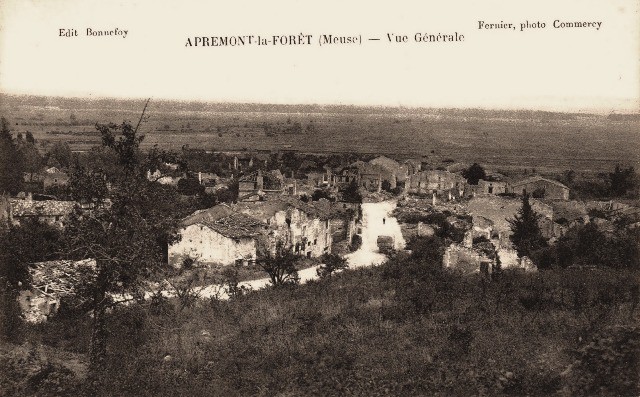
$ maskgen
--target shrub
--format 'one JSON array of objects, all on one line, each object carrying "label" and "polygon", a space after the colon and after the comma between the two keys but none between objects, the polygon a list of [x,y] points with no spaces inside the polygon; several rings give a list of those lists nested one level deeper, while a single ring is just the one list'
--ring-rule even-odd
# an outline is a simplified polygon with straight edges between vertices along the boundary
[{"label": "shrub", "polygon": [[351,243],[349,246],[350,251],[356,251],[361,247],[362,243],[362,238],[360,235],[356,234],[355,234],[352,236]]},{"label": "shrub", "polygon": [[297,284],[299,281],[296,265],[299,259],[300,258],[289,250],[282,247],[278,247],[274,256],[270,255],[270,254],[258,261],[259,266],[266,272],[269,277],[271,284],[275,287],[286,285]]},{"label": "shrub", "polygon": [[317,269],[317,275],[321,278],[330,278],[334,272],[346,269],[348,266],[347,261],[339,255],[331,254],[323,254],[320,259],[322,263]]},{"label": "shrub", "polygon": [[574,351],[575,361],[568,371],[567,386],[573,395],[588,396],[597,395],[634,396],[640,395],[640,329],[636,327],[624,326],[625,327],[608,328],[599,333],[587,344]]}]

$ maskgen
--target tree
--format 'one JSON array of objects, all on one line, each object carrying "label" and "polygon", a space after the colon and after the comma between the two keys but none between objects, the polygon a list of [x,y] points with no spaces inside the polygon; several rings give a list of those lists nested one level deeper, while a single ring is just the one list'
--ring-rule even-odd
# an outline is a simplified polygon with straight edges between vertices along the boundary
[{"label": "tree", "polygon": [[318,201],[321,199],[326,199],[330,201],[333,201],[334,199],[331,192],[327,189],[315,189],[311,197],[312,201]]},{"label": "tree", "polygon": [[467,169],[462,172],[463,177],[467,178],[468,183],[472,185],[477,185],[480,179],[486,179],[486,173],[484,169],[478,163],[474,163]]},{"label": "tree", "polygon": [[33,145],[35,145],[36,141],[33,135],[30,131],[28,131],[26,132],[26,136],[25,138],[27,142]]},{"label": "tree", "polygon": [[204,186],[200,184],[198,180],[194,178],[183,178],[178,181],[177,189],[180,194],[191,196],[204,194],[205,188]]},{"label": "tree", "polygon": [[522,206],[514,218],[508,221],[511,227],[512,233],[510,237],[518,253],[519,257],[527,256],[531,256],[532,252],[547,245],[543,236],[538,222],[541,216],[533,210],[529,201],[529,197],[526,193],[522,198]]},{"label": "tree", "polygon": [[346,187],[341,190],[343,201],[347,202],[356,203],[362,203],[362,195],[360,194],[358,186],[355,180],[352,180]]},{"label": "tree", "polygon": [[108,190],[106,176],[99,172],[85,168],[78,161],[72,168],[69,183],[69,192],[74,200],[84,203],[94,203],[98,206],[105,201],[108,194]]},{"label": "tree", "polygon": [[21,141],[18,146],[19,155],[22,160],[23,164],[23,171],[28,173],[32,175],[41,171],[43,164],[43,159],[38,150],[34,144],[27,141]]},{"label": "tree", "polygon": [[614,172],[609,174],[610,195],[615,196],[621,196],[625,195],[628,191],[634,188],[636,184],[635,177],[635,172],[633,166],[626,169],[621,169],[620,165],[616,165]]},{"label": "tree", "polygon": [[134,292],[140,285],[142,278],[159,269],[164,261],[167,245],[173,241],[178,220],[175,215],[176,197],[167,195],[161,186],[147,180],[139,149],[142,136],[137,132],[145,112],[135,127],[126,122],[120,125],[97,125],[97,129],[101,132],[103,145],[115,151],[119,171],[113,181],[110,194],[111,206],[73,217],[65,232],[64,240],[69,259],[96,259],[96,275],[94,283],[87,289],[93,320],[90,353],[90,369],[93,376],[101,369],[106,353],[107,334],[106,327],[106,313],[108,308],[114,305],[113,294]]},{"label": "tree", "polygon": [[431,264],[437,264],[441,265],[444,253],[444,246],[443,242],[439,237],[433,236],[414,236],[407,242],[407,247],[411,252],[411,258],[423,262]]},{"label": "tree", "polygon": [[348,268],[347,260],[339,255],[326,253],[321,256],[322,265],[318,267],[316,271],[317,275],[321,278],[330,278],[334,272]]},{"label": "tree", "polygon": [[23,163],[22,156],[11,134],[9,127],[9,122],[3,116],[0,120],[1,125],[0,128],[0,193],[16,194],[21,190],[23,177]]},{"label": "tree", "polygon": [[19,226],[11,225],[0,233],[0,322],[1,326],[0,335],[9,340],[16,341],[18,327],[20,323],[20,310],[16,300],[19,292],[30,287],[30,277],[28,271],[28,267],[30,263],[56,259],[60,249],[60,231],[56,228],[39,222],[35,220],[23,220]]},{"label": "tree", "polygon": [[72,152],[70,147],[67,142],[56,142],[48,152],[48,162],[56,161],[61,167],[65,168],[69,168],[72,164]]},{"label": "tree", "polygon": [[295,255],[290,249],[286,249],[280,245],[277,246],[275,255],[268,254],[258,261],[259,266],[268,274],[271,284],[275,287],[279,287],[284,285],[297,284],[299,280],[296,264],[299,260],[299,256]]}]

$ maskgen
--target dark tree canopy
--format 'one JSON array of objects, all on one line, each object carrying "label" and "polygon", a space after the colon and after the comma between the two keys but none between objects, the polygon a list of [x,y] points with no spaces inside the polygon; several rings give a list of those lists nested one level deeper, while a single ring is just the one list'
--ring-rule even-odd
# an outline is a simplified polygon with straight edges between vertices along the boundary
[{"label": "dark tree canopy", "polygon": [[281,246],[278,246],[274,256],[269,253],[259,260],[258,264],[267,274],[273,286],[277,287],[289,284],[296,284],[299,282],[299,278],[296,265],[300,257],[292,252],[292,251]]},{"label": "dark tree canopy", "polygon": [[462,172],[463,177],[467,178],[468,183],[472,185],[477,185],[480,179],[486,179],[486,173],[483,167],[478,164],[479,163],[474,163],[467,169]]},{"label": "dark tree canopy", "polygon": [[67,142],[56,142],[47,153],[47,163],[57,163],[59,167],[65,168],[69,168],[72,164],[73,155],[70,147]]},{"label": "dark tree canopy", "polygon": [[0,131],[0,193],[16,194],[22,189],[23,169],[24,168],[22,156],[17,146],[15,141],[12,137],[9,127],[9,123],[6,118],[2,117],[0,121],[1,122]]},{"label": "dark tree canopy", "polygon": [[516,215],[514,219],[508,220],[511,226],[512,234],[510,238],[514,245],[520,257],[529,256],[536,250],[546,246],[546,241],[543,236],[538,222],[541,216],[535,212],[530,204],[528,195],[524,195],[522,199],[522,206]]},{"label": "dark tree canopy", "polygon": [[[111,205],[88,213],[77,214],[71,221],[65,232],[64,240],[69,259],[95,259],[97,265],[95,283],[88,289],[94,320],[90,353],[91,368],[93,373],[100,369],[106,353],[106,338],[105,310],[113,304],[112,294],[123,292],[133,293],[143,277],[161,268],[164,263],[167,245],[173,241],[178,219],[176,215],[177,195],[175,191],[146,179],[146,168],[139,147],[143,137],[138,134],[138,128],[128,123],[123,124],[96,125],[102,136],[103,145],[116,153],[116,172],[112,178],[109,194]],[[84,174],[79,167],[77,179],[86,178],[90,182],[101,179],[94,174]],[[87,193],[99,195],[96,191]]]},{"label": "dark tree canopy", "polygon": [[616,165],[614,172],[609,174],[610,195],[615,196],[623,196],[630,190],[636,187],[636,179],[635,172],[633,167],[631,167],[624,169],[619,165]]},{"label": "dark tree canopy", "polygon": [[354,180],[349,183],[346,187],[341,190],[343,201],[347,202],[356,203],[362,203],[362,196],[359,191],[358,185]]}]

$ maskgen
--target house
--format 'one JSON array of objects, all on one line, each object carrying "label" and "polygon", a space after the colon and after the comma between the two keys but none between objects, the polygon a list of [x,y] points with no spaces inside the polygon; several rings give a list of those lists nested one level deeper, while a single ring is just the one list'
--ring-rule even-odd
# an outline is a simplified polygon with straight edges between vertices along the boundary
[{"label": "house", "polygon": [[332,172],[330,168],[325,168],[325,171],[311,171],[307,173],[307,180],[310,185],[316,187],[329,187],[334,185],[334,177]]},{"label": "house", "polygon": [[245,170],[249,169],[253,167],[266,167],[270,157],[268,153],[236,153],[233,157],[230,167],[235,170]]},{"label": "house", "polygon": [[253,202],[239,202],[234,209],[267,224],[269,229],[268,238],[269,251],[274,254],[278,245],[291,250],[295,253],[309,257],[318,257],[325,253],[331,253],[332,237],[330,212],[323,208],[312,203],[306,203],[297,198],[289,196],[284,196],[265,201]]},{"label": "house", "polygon": [[240,202],[232,206],[221,204],[206,210],[198,211],[183,220],[180,225],[180,240],[168,247],[169,265],[178,266],[188,257],[200,263],[226,265],[252,262],[268,254],[274,255],[278,246],[290,249],[297,254],[309,257],[317,257],[330,252],[333,239],[332,233],[331,218],[325,208],[305,203],[294,197],[283,196],[264,201]]},{"label": "house", "polygon": [[24,317],[27,322],[38,323],[46,320],[59,309],[62,298],[76,294],[78,286],[84,285],[95,276],[96,268],[96,261],[92,259],[76,261],[61,260],[35,263],[30,265],[28,270],[31,278],[32,289],[21,292],[17,298]]},{"label": "house", "polygon": [[383,169],[381,166],[361,161],[357,161],[339,170],[335,178],[336,183],[340,185],[345,185],[353,182],[354,180],[357,186],[371,192],[380,192],[382,189],[382,184],[383,180],[394,181],[394,185],[390,186],[395,189],[395,178],[392,178],[391,174]]},{"label": "house", "polygon": [[503,194],[507,192],[507,181],[500,181],[486,180],[480,179],[478,182],[478,187],[476,191],[477,194]]},{"label": "house", "polygon": [[39,173],[23,172],[23,188],[28,191],[39,191],[44,189],[44,182],[45,176],[43,173]]},{"label": "house", "polygon": [[13,224],[19,225],[22,220],[33,219],[53,226],[64,227],[69,215],[77,208],[78,204],[73,201],[48,200],[40,201],[33,200],[30,194],[24,199],[10,199],[10,209],[9,218]]},{"label": "house", "polygon": [[429,170],[422,171],[409,177],[407,191],[414,194],[421,194],[432,195],[444,200],[450,200],[464,195],[466,183],[465,178],[458,174],[443,170]]},{"label": "house", "polygon": [[177,187],[179,182],[184,176],[183,174],[177,175],[171,175],[174,173],[168,174],[164,173],[157,169],[152,173],[149,169],[147,172],[147,179],[150,181],[154,182],[154,181],[164,185],[167,185]]},{"label": "house", "polygon": [[422,170],[422,162],[421,160],[413,159],[406,159],[403,164],[405,168],[407,171],[407,176],[410,176],[416,174]]},{"label": "house", "polygon": [[59,187],[68,186],[70,178],[66,173],[60,171],[52,172],[48,171],[52,169],[58,170],[54,167],[52,167],[46,171],[43,176],[43,186],[45,190],[52,187]]},{"label": "house", "polygon": [[395,160],[385,156],[379,156],[369,161],[370,164],[379,166],[384,170],[383,175],[383,181],[387,181],[391,186],[391,188],[396,188],[397,182],[404,182],[408,175],[407,169],[404,164],[401,164]]},{"label": "house", "polygon": [[215,192],[217,186],[220,182],[220,177],[216,174],[212,172],[195,172],[193,173],[189,173],[189,177],[197,177],[198,181],[201,185],[205,187],[205,193],[210,193]]},{"label": "house", "polygon": [[[238,201],[257,201],[264,200],[267,195],[279,195],[290,192],[285,190],[285,179],[280,171],[276,170],[263,173],[262,169],[239,178],[239,188]],[[293,194],[295,194],[295,185],[293,189],[294,190]]]},{"label": "house", "polygon": [[210,265],[214,264],[227,265],[252,262],[256,260],[260,243],[266,240],[262,237],[266,235],[267,229],[265,224],[254,218],[235,211],[226,205],[222,204],[209,209],[198,211],[183,220],[180,224],[181,228],[179,232],[180,240],[168,247],[168,261],[171,266],[180,266],[186,258],[190,258],[200,263]]},{"label": "house", "polygon": [[510,184],[510,192],[520,195],[529,194],[535,198],[543,198],[553,200],[569,200],[569,188],[560,182],[553,180],[544,178],[540,176],[533,176]]}]

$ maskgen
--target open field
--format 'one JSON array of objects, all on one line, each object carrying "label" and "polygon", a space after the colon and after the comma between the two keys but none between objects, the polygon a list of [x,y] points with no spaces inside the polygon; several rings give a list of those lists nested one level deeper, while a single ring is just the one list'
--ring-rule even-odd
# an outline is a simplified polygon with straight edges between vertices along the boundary
[{"label": "open field", "polygon": [[[550,113],[546,112],[436,109],[364,108],[344,106],[284,105],[241,105],[151,101],[147,111],[148,119],[142,127],[146,137],[143,145],[178,150],[184,145],[207,150],[267,150],[290,149],[306,152],[353,152],[386,154],[401,157],[428,157],[441,160],[449,158],[466,162],[476,161],[494,168],[534,168],[542,172],[560,171],[571,168],[577,171],[599,171],[612,169],[616,163],[638,167],[640,163],[640,116],[636,115],[620,120],[602,115]],[[31,131],[43,149],[57,141],[68,141],[74,150],[86,150],[99,143],[99,135],[94,126],[96,122],[121,122],[125,120],[136,122],[145,102],[141,100],[88,100],[53,98],[1,96],[0,114],[9,119],[14,133]]]}]

